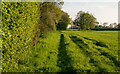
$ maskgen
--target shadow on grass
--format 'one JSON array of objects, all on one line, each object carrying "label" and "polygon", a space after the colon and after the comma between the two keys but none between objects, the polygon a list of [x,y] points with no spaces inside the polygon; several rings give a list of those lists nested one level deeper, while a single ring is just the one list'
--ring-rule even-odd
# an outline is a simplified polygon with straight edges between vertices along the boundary
[{"label": "shadow on grass", "polygon": [[73,67],[71,63],[71,58],[67,55],[66,46],[68,44],[65,44],[64,37],[64,36],[65,35],[61,34],[60,44],[58,50],[58,56],[57,67],[58,65],[61,69],[60,73],[61,72],[75,72],[76,74],[76,71]]},{"label": "shadow on grass", "polygon": [[[101,51],[100,50],[102,49],[96,49],[99,51],[100,51],[101,54],[102,55],[108,58],[113,61],[114,64],[118,67],[120,67],[120,64],[115,57],[114,57],[108,53],[103,51]],[[100,42],[92,39],[86,38],[88,37],[82,37],[85,39],[93,41],[93,45],[94,44],[97,46],[108,48],[108,47],[104,42]]]},{"label": "shadow on grass", "polygon": [[79,47],[85,55],[86,55],[90,54],[89,55],[92,53],[88,52],[88,50],[85,50],[89,48],[87,44],[85,44],[83,40],[78,38],[75,36],[70,36],[71,40],[78,46],[79,46]]},{"label": "shadow on grass", "polygon": [[[82,39],[78,38],[75,36],[70,36],[71,40],[78,46],[79,46],[79,47],[82,51],[82,52],[85,56],[90,58],[89,62],[87,63],[91,63],[96,67],[97,67],[99,72],[106,72],[106,69],[100,67],[98,61],[95,61],[93,57],[92,59],[93,54],[92,56],[92,52],[90,52],[87,50],[85,49],[89,49],[89,46],[85,43],[84,42]],[[91,70],[87,70],[89,71],[85,71],[87,72],[91,72]]]},{"label": "shadow on grass", "polygon": [[103,42],[98,41],[91,39],[90,39],[86,37],[82,37],[87,40],[91,40],[93,43],[94,44],[97,46],[108,48],[108,46]]},{"label": "shadow on grass", "polygon": [[113,61],[113,63],[117,66],[115,67],[120,67],[120,62],[118,62],[116,58],[110,55],[109,53],[102,51],[101,54],[102,55],[108,58]]},{"label": "shadow on grass", "polygon": [[[112,60],[116,67],[120,67],[120,64],[115,57],[104,51],[101,51],[100,50],[102,50],[98,48],[97,50],[99,51],[100,51],[100,52],[101,54],[102,55],[110,59],[111,60]],[[104,42],[100,42],[92,39],[86,38],[88,37],[83,37],[84,39],[91,40],[93,43],[94,44],[97,46],[108,48],[108,47]]]}]

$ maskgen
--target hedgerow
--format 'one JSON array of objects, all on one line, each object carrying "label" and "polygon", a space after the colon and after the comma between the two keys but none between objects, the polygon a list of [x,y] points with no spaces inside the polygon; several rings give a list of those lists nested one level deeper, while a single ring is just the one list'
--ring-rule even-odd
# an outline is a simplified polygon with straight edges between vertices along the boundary
[{"label": "hedgerow", "polygon": [[56,31],[56,26],[61,18],[61,14],[62,14],[60,6],[64,4],[63,3],[51,2],[46,2],[40,3],[42,2],[2,2],[2,68],[3,72],[34,72],[34,67],[33,69],[34,64],[32,64],[32,60],[34,59],[34,55],[33,53],[35,49],[36,51],[37,43],[39,46],[39,37],[43,37],[43,33],[49,32],[52,31]]},{"label": "hedgerow", "polygon": [[40,3],[38,2],[3,2],[2,5],[2,50],[2,68],[3,72],[11,72],[30,71],[29,64],[28,64],[30,61],[31,50],[34,50],[35,47],[34,46],[37,40],[37,36],[39,35],[40,29],[38,29],[40,17]]}]

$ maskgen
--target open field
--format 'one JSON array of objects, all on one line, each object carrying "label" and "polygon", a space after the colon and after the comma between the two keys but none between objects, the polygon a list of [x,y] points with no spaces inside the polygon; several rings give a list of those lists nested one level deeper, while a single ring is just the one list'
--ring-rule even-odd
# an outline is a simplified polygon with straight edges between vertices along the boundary
[{"label": "open field", "polygon": [[[18,61],[19,64],[17,69],[13,69],[11,68],[12,71],[17,72],[116,72],[119,70],[120,64],[118,64],[118,31],[56,31],[58,32],[53,32],[47,33],[40,37],[38,42],[36,46],[35,44],[35,49],[33,49],[29,55],[28,57],[27,55],[28,60],[27,62],[25,61]],[[10,70],[9,68],[8,72]]]},{"label": "open field", "polygon": [[27,68],[28,71],[43,72],[117,72],[120,66],[120,64],[118,64],[118,31],[60,31],[62,32],[58,32],[48,33],[43,36],[39,39],[39,42],[37,46],[36,44],[36,48],[33,52],[33,56],[30,58],[33,58],[29,64],[31,67],[32,68]]}]

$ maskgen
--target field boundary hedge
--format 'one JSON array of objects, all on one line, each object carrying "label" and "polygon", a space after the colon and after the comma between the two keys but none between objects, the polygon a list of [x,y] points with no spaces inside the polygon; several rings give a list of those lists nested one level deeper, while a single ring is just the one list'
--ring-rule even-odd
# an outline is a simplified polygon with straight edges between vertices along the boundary
[{"label": "field boundary hedge", "polygon": [[32,54],[31,50],[34,50],[34,46],[32,46],[36,43],[38,35],[39,35],[40,29],[38,29],[40,17],[40,3],[38,2],[2,2],[2,71],[5,72],[15,72],[13,71],[22,72],[28,71],[28,67],[27,63],[29,63],[30,57],[31,53]]}]

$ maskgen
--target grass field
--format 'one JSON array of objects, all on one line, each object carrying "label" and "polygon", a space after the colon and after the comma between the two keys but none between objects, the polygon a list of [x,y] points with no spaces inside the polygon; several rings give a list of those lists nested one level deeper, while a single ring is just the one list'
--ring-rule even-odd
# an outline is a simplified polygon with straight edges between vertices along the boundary
[{"label": "grass field", "polygon": [[[36,44],[35,50],[33,50],[31,58],[32,58],[29,63],[29,69],[28,67],[26,71],[37,72],[116,72],[119,70],[120,64],[118,64],[118,31],[59,31],[61,32],[56,32],[48,33],[44,34],[39,40],[37,46]],[[19,68],[23,69],[22,63],[19,67]]]},{"label": "grass field", "polygon": [[18,61],[19,64],[17,69],[12,69],[12,68],[8,70],[15,72],[118,72],[119,70],[120,65],[118,61],[118,31],[56,31],[58,32],[53,32],[47,33],[40,37],[38,42],[28,56],[27,62],[25,61]]}]

